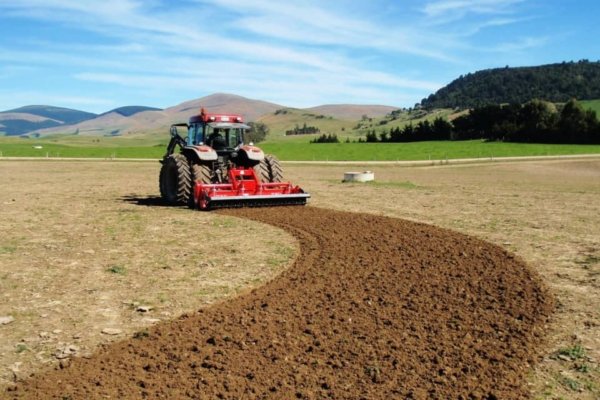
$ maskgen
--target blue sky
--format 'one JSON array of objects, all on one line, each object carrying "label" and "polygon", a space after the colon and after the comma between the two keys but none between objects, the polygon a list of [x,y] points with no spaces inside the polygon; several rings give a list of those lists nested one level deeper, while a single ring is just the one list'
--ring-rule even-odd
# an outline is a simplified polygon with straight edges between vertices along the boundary
[{"label": "blue sky", "polygon": [[204,0],[165,1],[157,0],[0,0],[0,111],[30,104],[49,104],[100,113],[124,105],[144,105],[162,108],[217,92],[232,93],[294,107],[305,107],[336,103],[377,104],[411,106],[460,75],[486,68],[534,65],[584,59],[598,61],[600,53],[598,19],[600,4],[597,0],[566,1],[562,0],[374,0],[366,1],[332,0],[328,1]]}]

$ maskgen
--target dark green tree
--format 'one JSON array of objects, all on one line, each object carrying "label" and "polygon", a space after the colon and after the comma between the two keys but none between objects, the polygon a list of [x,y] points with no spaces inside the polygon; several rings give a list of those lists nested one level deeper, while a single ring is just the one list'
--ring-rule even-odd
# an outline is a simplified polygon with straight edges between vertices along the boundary
[{"label": "dark green tree", "polygon": [[524,104],[520,110],[518,120],[519,128],[517,134],[507,134],[504,140],[511,141],[525,141],[532,142],[555,141],[553,137],[557,126],[558,116],[556,106],[552,103],[535,99]]},{"label": "dark green tree", "polygon": [[378,142],[377,134],[376,134],[375,130],[371,130],[373,131],[369,131],[366,135],[366,142],[371,143]]},{"label": "dark green tree", "polygon": [[576,100],[571,99],[563,107],[558,124],[558,137],[561,143],[578,143],[577,137],[584,135],[587,137],[589,120],[586,117],[586,113],[582,106]]},{"label": "dark green tree", "polygon": [[386,130],[382,130],[380,134],[380,142],[389,142],[390,140],[389,135],[388,137],[388,132]]},{"label": "dark green tree", "polygon": [[261,122],[249,122],[250,130],[246,134],[246,142],[252,142],[257,143],[265,140],[266,137],[269,132],[269,129],[267,125]]},{"label": "dark green tree", "polygon": [[433,121],[432,132],[433,130],[433,135],[432,140],[450,140],[452,132],[452,124],[448,120],[438,117]]}]

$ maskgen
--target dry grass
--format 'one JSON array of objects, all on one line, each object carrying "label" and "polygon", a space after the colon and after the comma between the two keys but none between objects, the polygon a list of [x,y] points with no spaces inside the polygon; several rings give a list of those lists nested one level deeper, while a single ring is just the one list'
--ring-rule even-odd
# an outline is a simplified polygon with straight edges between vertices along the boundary
[{"label": "dry grass", "polygon": [[[156,206],[158,163],[64,162],[4,162],[0,163],[0,184],[5,189],[0,195],[0,316],[13,315],[15,322],[0,326],[0,377],[5,384],[16,376],[23,376],[47,362],[55,361],[56,350],[75,343],[84,355],[112,337],[99,333],[105,327],[121,328],[123,335],[138,331],[157,319],[167,319],[266,280],[285,267],[295,252],[294,240],[274,228],[210,213]],[[597,399],[600,395],[600,294],[600,161],[555,161],[412,168],[374,166],[376,184],[342,184],[343,171],[368,167],[286,166],[288,177],[311,192],[313,206],[387,215],[434,224],[477,236],[512,250],[534,267],[542,276],[560,303],[548,330],[547,354],[532,373],[531,384],[535,399]],[[154,307],[148,314],[135,311],[137,304]]]},{"label": "dry grass", "polygon": [[[295,252],[295,240],[272,227],[208,213],[193,212],[186,208],[169,208],[156,206],[158,163],[63,162],[1,162],[0,186],[5,189],[0,193],[0,297],[0,316],[11,316],[16,320],[8,325],[0,325],[0,385],[27,374],[45,363],[53,362],[66,346],[75,345],[80,356],[90,353],[99,343],[121,338],[159,320],[168,319],[262,283],[282,270]],[[106,328],[117,328],[123,332],[113,336],[100,333]],[[140,306],[152,308],[149,312],[136,311]]]}]

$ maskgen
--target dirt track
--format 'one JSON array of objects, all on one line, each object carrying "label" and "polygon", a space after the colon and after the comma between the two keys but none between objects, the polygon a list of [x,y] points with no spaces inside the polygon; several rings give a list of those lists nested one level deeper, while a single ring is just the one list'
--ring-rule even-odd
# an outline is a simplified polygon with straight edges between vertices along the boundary
[{"label": "dirt track", "polygon": [[17,398],[224,398],[229,399],[252,398],[424,398],[521,398],[529,396],[524,382],[529,363],[536,359],[544,323],[553,306],[539,279],[519,259],[491,244],[450,231],[396,219],[307,207],[290,208],[228,210],[228,214],[267,222],[291,232],[300,241],[300,254],[292,267],[270,283],[243,296],[138,333],[134,338],[105,347],[91,359],[76,359],[65,369],[53,371],[13,387],[8,395]]}]

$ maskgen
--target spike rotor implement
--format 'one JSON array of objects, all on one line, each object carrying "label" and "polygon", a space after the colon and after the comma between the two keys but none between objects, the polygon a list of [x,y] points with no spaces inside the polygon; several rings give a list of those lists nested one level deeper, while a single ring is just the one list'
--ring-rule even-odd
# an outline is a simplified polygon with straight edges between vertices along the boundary
[{"label": "spike rotor implement", "polygon": [[304,205],[310,196],[299,187],[293,185],[289,182],[261,182],[256,175],[254,168],[230,168],[229,173],[229,183],[213,184],[205,184],[197,181],[194,186],[194,204],[201,210],[208,210],[227,207],[255,207],[285,205]]}]

